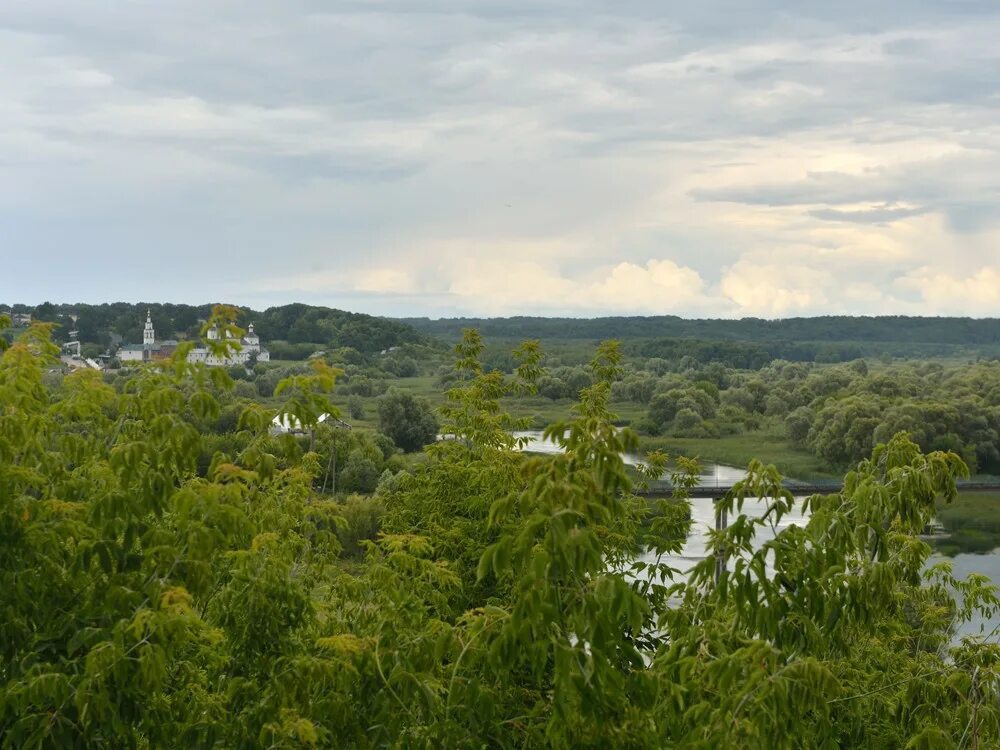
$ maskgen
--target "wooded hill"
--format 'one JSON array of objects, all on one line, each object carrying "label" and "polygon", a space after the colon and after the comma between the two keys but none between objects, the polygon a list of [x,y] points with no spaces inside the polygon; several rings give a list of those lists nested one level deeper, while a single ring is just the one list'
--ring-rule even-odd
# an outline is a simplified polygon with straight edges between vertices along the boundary
[{"label": "wooded hill", "polygon": [[[304,304],[290,304],[261,311],[240,307],[237,324],[244,327],[252,321],[265,346],[273,346],[275,342],[285,342],[291,345],[310,344],[331,348],[350,347],[366,354],[408,343],[423,343],[427,338],[405,323],[363,314]],[[115,338],[128,342],[140,341],[147,310],[149,309],[158,340],[197,337],[202,322],[210,317],[213,305],[190,305],[162,303],[56,304],[47,302],[37,306],[0,304],[0,310],[12,309],[16,312],[31,313],[35,319],[59,324],[53,334],[56,341],[66,341],[70,330],[78,330],[80,342],[107,346]],[[74,327],[71,315],[78,316]],[[294,345],[288,353],[297,354]]]}]

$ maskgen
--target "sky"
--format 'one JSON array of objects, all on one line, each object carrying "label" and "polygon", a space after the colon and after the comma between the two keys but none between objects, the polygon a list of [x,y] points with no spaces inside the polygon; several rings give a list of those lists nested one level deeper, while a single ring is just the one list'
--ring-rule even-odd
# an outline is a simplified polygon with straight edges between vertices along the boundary
[{"label": "sky", "polygon": [[1000,316],[1000,2],[996,0],[701,0],[697,2],[562,0],[4,0],[0,5],[0,302],[223,301],[259,308],[296,301],[391,316],[672,314],[709,317],[901,314]]}]

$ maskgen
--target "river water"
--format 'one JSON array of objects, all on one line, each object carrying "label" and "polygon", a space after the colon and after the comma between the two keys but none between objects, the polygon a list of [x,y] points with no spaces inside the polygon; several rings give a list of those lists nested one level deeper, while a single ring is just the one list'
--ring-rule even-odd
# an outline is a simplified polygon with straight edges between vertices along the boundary
[{"label": "river water", "polygon": [[[692,498],[690,502],[692,521],[691,532],[680,554],[664,556],[661,561],[681,571],[687,571],[707,556],[707,533],[715,524],[714,502],[708,498]],[[936,553],[930,559],[931,565],[944,559],[952,563],[954,576],[961,580],[973,573],[985,575],[995,582],[1000,583],[1000,546],[987,553],[977,554],[962,553],[946,556]],[[705,486],[727,486],[746,477],[745,470],[731,466],[703,462],[699,485]],[[801,510],[802,497],[796,497],[796,508],[784,516],[773,530],[767,525],[758,529],[757,540],[763,543],[773,538],[775,533],[794,524],[802,526],[806,519]],[[514,432],[515,437],[527,438],[526,452],[552,454],[560,452],[561,448],[554,442],[544,439],[540,431]],[[1000,628],[1000,614],[992,618],[976,620],[960,625],[955,639],[967,635],[974,635]],[[748,499],[744,504],[743,513],[754,516],[761,515],[766,509],[766,501]],[[624,458],[627,465],[636,465],[642,460],[638,455],[626,454]],[[654,562],[652,554],[640,556],[640,561]]]}]

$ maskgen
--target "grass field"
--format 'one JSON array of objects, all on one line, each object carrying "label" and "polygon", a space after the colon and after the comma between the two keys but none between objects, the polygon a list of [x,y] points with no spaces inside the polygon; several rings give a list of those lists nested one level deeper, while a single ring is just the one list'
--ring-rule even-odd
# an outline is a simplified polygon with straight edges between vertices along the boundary
[{"label": "grass field", "polygon": [[937,511],[938,520],[949,529],[975,527],[1000,533],[1000,491],[972,491],[961,493],[956,501],[950,504],[940,504]]},{"label": "grass field", "polygon": [[935,550],[944,555],[951,556],[961,553],[990,553],[1000,547],[1000,492],[994,491],[962,492],[955,502],[950,504],[940,504],[937,511],[937,517],[947,531],[947,536],[932,541]]},{"label": "grass field", "polygon": [[791,445],[784,433],[764,431],[714,438],[642,437],[640,441],[643,450],[662,450],[672,455],[681,455],[698,458],[704,461],[743,467],[755,458],[766,464],[774,464],[785,476],[798,479],[839,478],[840,472],[830,472],[819,458],[804,450]]},{"label": "grass field", "polygon": [[937,518],[948,532],[947,536],[932,540],[934,549],[944,555],[952,556],[962,553],[988,553],[1000,547],[1000,492],[993,491],[961,492],[956,501],[950,504],[940,503],[937,510]]}]

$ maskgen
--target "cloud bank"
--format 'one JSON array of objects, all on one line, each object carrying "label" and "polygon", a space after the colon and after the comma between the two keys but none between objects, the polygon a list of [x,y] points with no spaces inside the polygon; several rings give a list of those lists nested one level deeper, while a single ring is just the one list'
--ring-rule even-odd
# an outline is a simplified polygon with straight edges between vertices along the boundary
[{"label": "cloud bank", "polygon": [[0,243],[0,301],[225,300],[258,306],[300,300],[385,314],[649,314],[786,316],[831,313],[1000,315],[1000,7],[990,0],[944,3],[707,2],[668,8],[659,2],[410,0],[109,3],[97,0],[43,0],[0,5]]}]

